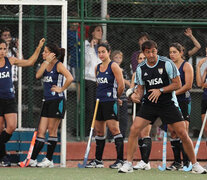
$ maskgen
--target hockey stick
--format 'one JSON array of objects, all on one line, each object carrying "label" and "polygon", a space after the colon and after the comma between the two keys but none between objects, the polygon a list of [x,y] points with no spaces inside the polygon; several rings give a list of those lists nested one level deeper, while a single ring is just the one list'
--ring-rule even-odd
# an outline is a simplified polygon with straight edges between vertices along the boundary
[{"label": "hockey stick", "polygon": [[99,102],[99,99],[97,99],[96,102],[96,104],[93,117],[91,128],[89,137],[87,147],[85,152],[83,164],[78,163],[80,164],[78,164],[78,168],[85,168],[86,164],[87,164],[88,156],[90,151],[91,141],[93,133],[93,131],[95,123],[96,116]]},{"label": "hockey stick", "polygon": [[[203,131],[206,123],[207,117],[207,110],[206,112],[203,123],[202,124],[202,125],[199,135],[195,148],[194,152],[195,150],[195,155],[196,157],[199,149],[199,148],[202,137]],[[192,164],[191,161],[188,167],[186,166],[183,167],[183,170],[186,171],[190,171],[192,168]]]},{"label": "hockey stick", "polygon": [[158,168],[161,172],[162,171],[166,170],[166,158],[167,150],[166,152],[167,144],[167,125],[165,125],[166,127],[164,129],[163,143],[163,147],[162,162],[162,167],[160,166],[158,166]]},{"label": "hockey stick", "polygon": [[33,137],[31,142],[30,146],[26,160],[27,161],[20,162],[19,165],[21,167],[27,167],[29,164],[33,150],[36,138],[37,134],[37,131],[34,131]]},{"label": "hockey stick", "polygon": [[133,103],[133,122],[135,120],[136,116],[136,103]]}]

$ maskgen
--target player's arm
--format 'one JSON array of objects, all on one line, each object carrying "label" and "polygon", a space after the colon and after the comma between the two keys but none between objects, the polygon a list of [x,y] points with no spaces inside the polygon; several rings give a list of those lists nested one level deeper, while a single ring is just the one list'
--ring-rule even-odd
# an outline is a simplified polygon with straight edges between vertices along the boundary
[{"label": "player's arm", "polygon": [[37,60],[38,57],[42,47],[44,44],[45,40],[43,37],[39,42],[39,44],[36,49],[32,56],[27,60],[19,59],[15,57],[10,57],[9,60],[12,65],[16,65],[21,67],[32,66],[34,65]]},{"label": "player's arm", "polygon": [[178,95],[182,94],[186,92],[192,88],[193,80],[193,75],[194,77],[192,65],[187,62],[186,62],[183,68],[185,75],[185,85],[180,88],[181,89],[176,90],[176,95]]},{"label": "player's arm", "polygon": [[203,76],[201,76],[201,72],[200,69],[202,65],[207,59],[206,57],[202,59],[198,62],[198,63],[196,67],[196,82],[198,87],[202,87],[203,83],[205,81],[206,73],[206,69],[204,72]]},{"label": "player's arm", "polygon": [[132,95],[130,97],[133,102],[137,103],[141,103],[142,97],[143,99],[144,91],[144,86],[142,85],[137,85],[135,89],[134,88],[134,93],[132,93]]},{"label": "player's arm", "polygon": [[56,58],[56,57],[54,53],[50,53],[46,58],[45,62],[44,60],[43,62],[38,70],[36,74],[36,79],[37,79],[41,78],[45,70],[48,66],[51,61]]},{"label": "player's arm", "polygon": [[120,95],[121,96],[124,90],[125,86],[123,76],[122,71],[118,64],[116,63],[112,63],[111,67],[114,75],[118,85],[117,95],[119,99]]},{"label": "player's arm", "polygon": [[64,76],[66,80],[65,81],[62,87],[61,87],[54,85],[52,86],[51,91],[59,93],[63,92],[64,90],[68,88],[68,86],[72,83],[73,79],[73,78],[71,74],[60,61],[57,65],[57,72],[58,72]]}]

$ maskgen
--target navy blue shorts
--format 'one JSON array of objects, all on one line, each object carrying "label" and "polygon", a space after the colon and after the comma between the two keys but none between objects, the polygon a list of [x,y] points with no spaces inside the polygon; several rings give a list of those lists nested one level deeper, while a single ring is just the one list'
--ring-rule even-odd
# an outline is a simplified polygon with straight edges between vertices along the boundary
[{"label": "navy blue shorts", "polygon": [[117,120],[118,121],[117,113],[118,111],[117,107],[118,109],[117,102],[115,101],[108,101],[106,102],[99,102],[99,104],[97,112],[96,120],[99,121],[113,120]]},{"label": "navy blue shorts", "polygon": [[147,120],[151,121],[151,124],[153,124],[159,116],[161,119],[163,124],[172,124],[176,122],[182,121],[184,120],[180,111],[178,110],[180,109],[173,104],[164,106],[157,106],[146,104],[142,104],[142,105],[137,115],[138,116]]},{"label": "navy blue shorts", "polygon": [[53,100],[48,100],[43,102],[43,105],[41,113],[41,117],[54,118],[63,119],[65,114],[65,99],[57,99]]},{"label": "navy blue shorts", "polygon": [[0,99],[0,116],[4,116],[4,114],[15,113],[17,113],[17,105],[15,99],[16,98],[11,98],[13,99]]}]

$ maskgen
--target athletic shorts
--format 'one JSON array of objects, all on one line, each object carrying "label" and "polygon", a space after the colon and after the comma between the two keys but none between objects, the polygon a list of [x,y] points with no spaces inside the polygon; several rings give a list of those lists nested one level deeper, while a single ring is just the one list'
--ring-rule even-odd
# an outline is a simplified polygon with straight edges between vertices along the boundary
[{"label": "athletic shorts", "polygon": [[43,102],[43,105],[41,113],[41,117],[54,118],[63,119],[65,114],[65,99],[57,99],[53,100],[48,100]]},{"label": "athletic shorts", "polygon": [[202,100],[201,105],[201,114],[205,114],[207,109],[207,100]]},{"label": "athletic shorts", "polygon": [[178,102],[179,104],[179,106],[183,116],[183,119],[189,121],[190,123],[190,119],[191,107],[191,102],[183,101]]},{"label": "athletic shorts", "polygon": [[101,121],[111,120],[112,119],[118,121],[118,119],[117,115],[118,109],[117,102],[115,101],[109,101],[105,102],[99,102],[99,104],[97,112],[96,120]]},{"label": "athletic shorts", "polygon": [[180,109],[173,104],[164,106],[155,106],[147,104],[143,104],[140,109],[140,110],[137,115],[138,116],[147,120],[151,121],[151,124],[153,124],[159,116],[161,119],[163,124],[172,124],[176,122],[182,121],[184,120],[180,111],[178,110]]},{"label": "athletic shorts", "polygon": [[15,113],[17,113],[17,105],[15,99],[16,98],[11,98],[13,99],[0,99],[0,116],[4,116],[4,114]]}]

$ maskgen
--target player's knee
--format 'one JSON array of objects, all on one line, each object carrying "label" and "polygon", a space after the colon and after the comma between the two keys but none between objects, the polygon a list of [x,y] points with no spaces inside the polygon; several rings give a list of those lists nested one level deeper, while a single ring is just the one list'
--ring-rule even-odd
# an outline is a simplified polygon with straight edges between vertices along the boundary
[{"label": "player's knee", "polygon": [[139,128],[133,125],[132,125],[130,129],[130,135],[135,136],[139,136],[137,135],[141,133],[140,132]]},{"label": "player's knee", "polygon": [[182,139],[186,139],[188,136],[187,131],[182,129],[180,129],[176,131],[177,136],[182,140]]},{"label": "player's knee", "polygon": [[6,130],[7,129],[6,131],[10,134],[12,134],[16,129],[16,124],[12,124],[8,126],[7,126]]}]

